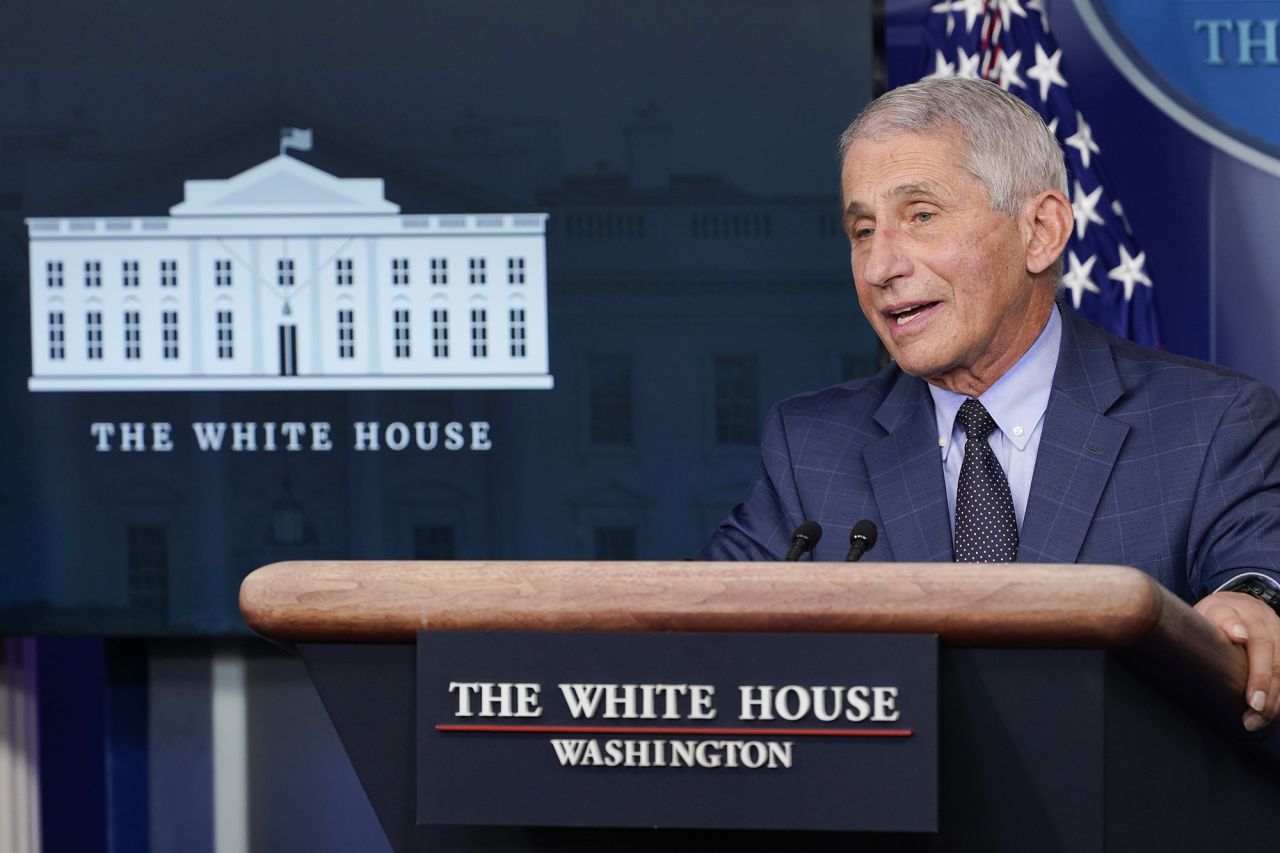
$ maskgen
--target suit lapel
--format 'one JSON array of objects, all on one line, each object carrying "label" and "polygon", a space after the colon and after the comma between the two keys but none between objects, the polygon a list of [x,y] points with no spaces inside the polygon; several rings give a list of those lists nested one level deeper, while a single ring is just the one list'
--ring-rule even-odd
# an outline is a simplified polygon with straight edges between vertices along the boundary
[{"label": "suit lapel", "polygon": [[949,515],[931,398],[924,381],[901,374],[874,417],[888,434],[864,447],[863,455],[882,525],[882,537],[892,554],[882,558],[905,562],[951,561],[953,554]]},{"label": "suit lapel", "polygon": [[1027,509],[1023,522],[1018,559],[1022,562],[1075,562],[1129,429],[1128,425],[1104,414],[1123,392],[1107,338],[1067,307],[1062,305],[1063,338],[1038,452]]}]

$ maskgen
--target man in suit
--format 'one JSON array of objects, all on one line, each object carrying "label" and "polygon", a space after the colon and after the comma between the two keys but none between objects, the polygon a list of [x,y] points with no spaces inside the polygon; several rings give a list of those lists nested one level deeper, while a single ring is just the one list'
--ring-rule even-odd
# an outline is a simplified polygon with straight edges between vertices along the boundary
[{"label": "man in suit", "polygon": [[[1265,726],[1280,712],[1280,519],[1280,399],[1260,383],[1217,367],[1141,348],[1089,324],[1055,299],[1062,253],[1073,225],[1062,152],[1036,112],[985,80],[928,80],[890,92],[868,106],[841,138],[844,219],[859,304],[894,361],[877,375],[785,401],[770,414],[762,440],[762,470],[744,502],[736,507],[701,553],[702,559],[779,560],[790,547],[793,529],[809,518],[835,532],[870,518],[880,531],[873,558],[885,561],[1003,561],[1105,563],[1139,567],[1189,602],[1231,641],[1246,646],[1249,668],[1243,723],[1251,731]],[[841,535],[820,542],[814,559],[841,560],[847,546]]]}]

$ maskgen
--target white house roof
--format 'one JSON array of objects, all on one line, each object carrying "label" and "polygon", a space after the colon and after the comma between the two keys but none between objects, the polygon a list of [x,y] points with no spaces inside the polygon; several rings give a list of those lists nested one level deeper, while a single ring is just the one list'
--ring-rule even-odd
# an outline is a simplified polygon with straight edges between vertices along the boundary
[{"label": "white house roof", "polygon": [[172,216],[279,215],[315,214],[395,214],[400,212],[400,206],[386,200],[383,179],[339,178],[283,153],[228,179],[206,180],[188,180],[184,182],[184,201],[169,209]]}]

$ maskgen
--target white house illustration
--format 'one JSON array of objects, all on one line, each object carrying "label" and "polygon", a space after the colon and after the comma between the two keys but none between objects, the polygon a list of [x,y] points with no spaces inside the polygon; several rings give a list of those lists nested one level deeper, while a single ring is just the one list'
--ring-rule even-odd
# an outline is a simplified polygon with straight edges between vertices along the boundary
[{"label": "white house illustration", "polygon": [[340,179],[283,153],[227,180],[186,180],[184,198],[166,217],[29,219],[32,365],[31,391],[185,391],[401,389],[548,389],[554,383],[548,367],[545,241],[546,213],[401,215],[399,206],[386,200],[382,179]]}]

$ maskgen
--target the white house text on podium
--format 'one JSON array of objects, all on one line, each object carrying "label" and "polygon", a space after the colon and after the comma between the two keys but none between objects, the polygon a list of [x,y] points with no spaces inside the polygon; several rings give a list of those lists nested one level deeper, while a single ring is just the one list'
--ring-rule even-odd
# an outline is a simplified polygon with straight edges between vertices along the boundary
[{"label": "the white house text on podium", "polygon": [[33,391],[169,391],[446,389],[545,389],[553,386],[548,366],[544,213],[401,215],[399,206],[386,200],[382,179],[342,179],[283,154],[226,180],[186,180],[184,201],[170,209],[170,217],[29,219]]}]

